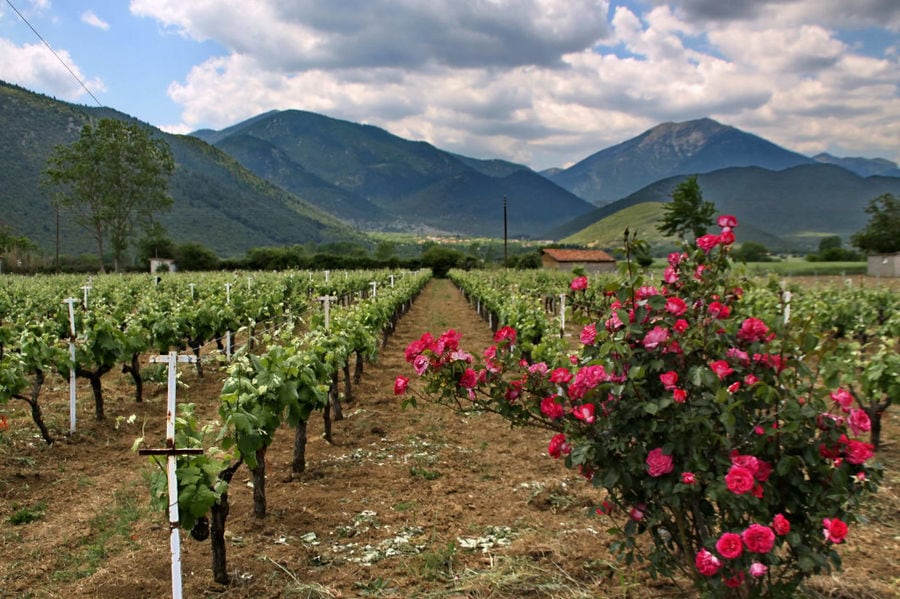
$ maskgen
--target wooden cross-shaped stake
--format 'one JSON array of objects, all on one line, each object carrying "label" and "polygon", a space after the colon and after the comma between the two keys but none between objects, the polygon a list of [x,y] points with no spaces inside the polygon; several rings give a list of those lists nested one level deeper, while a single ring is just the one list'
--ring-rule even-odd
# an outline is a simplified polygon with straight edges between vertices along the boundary
[{"label": "wooden cross-shaped stake", "polygon": [[560,311],[559,315],[560,321],[560,336],[562,339],[565,335],[565,305],[566,295],[567,294],[563,293],[559,294],[560,302]]},{"label": "wooden cross-shaped stake", "polygon": [[76,429],[76,367],[75,344],[76,335],[74,310],[73,305],[79,300],[70,297],[62,301],[68,305],[68,309],[70,325],[70,341],[69,346],[70,368],[69,384],[70,398],[70,434],[74,434]]},{"label": "wooden cross-shaped stake", "polygon": [[199,455],[203,453],[203,448],[183,449],[176,449],[175,444],[176,389],[176,367],[178,362],[191,363],[196,361],[196,357],[192,355],[179,355],[175,352],[150,358],[150,363],[168,363],[168,393],[166,435],[166,447],[158,449],[142,449],[137,452],[141,455],[157,456],[162,455],[167,457],[167,479],[169,503],[170,541],[172,595],[173,599],[181,599],[182,595],[181,560],[181,550],[179,529],[178,490],[176,474],[176,457],[180,455]]}]

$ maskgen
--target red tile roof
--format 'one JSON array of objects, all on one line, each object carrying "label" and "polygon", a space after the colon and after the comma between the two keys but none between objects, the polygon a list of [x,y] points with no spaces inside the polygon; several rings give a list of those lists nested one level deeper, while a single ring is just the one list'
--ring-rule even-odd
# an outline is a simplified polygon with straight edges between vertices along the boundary
[{"label": "red tile roof", "polygon": [[558,262],[615,262],[614,258],[606,252],[601,250],[558,249],[548,249],[543,249],[543,253],[549,256]]}]

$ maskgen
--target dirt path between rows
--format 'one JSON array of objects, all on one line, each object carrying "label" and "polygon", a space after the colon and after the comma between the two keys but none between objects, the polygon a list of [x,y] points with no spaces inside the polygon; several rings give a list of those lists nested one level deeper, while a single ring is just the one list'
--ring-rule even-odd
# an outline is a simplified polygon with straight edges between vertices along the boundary
[{"label": "dirt path between rows", "polygon": [[[234,582],[226,588],[212,583],[210,547],[183,534],[184,596],[243,598],[282,597],[512,598],[517,597],[688,597],[692,594],[648,580],[616,563],[606,550],[608,522],[594,516],[591,508],[603,498],[585,482],[546,454],[547,432],[514,429],[491,415],[462,418],[448,409],[426,403],[403,411],[392,390],[396,375],[412,375],[402,352],[426,330],[436,335],[452,327],[461,333],[463,346],[474,354],[491,343],[491,331],[447,280],[432,280],[399,323],[375,364],[369,364],[344,409],[345,419],[334,424],[334,445],[324,442],[319,414],[310,423],[306,472],[296,480],[289,476],[294,431],[280,429],[268,453],[268,516],[261,521],[253,517],[248,470],[240,469],[231,486],[231,515],[227,521],[228,565]],[[162,430],[166,390],[157,388],[142,405],[133,404],[130,385],[124,377],[111,385],[107,423],[95,423],[85,411],[80,434],[46,449],[31,432],[8,435],[0,449],[0,513],[5,518],[28,509],[35,512],[34,522],[3,526],[0,536],[0,597],[130,598],[170,596],[168,534],[164,515],[148,510],[147,464],[129,449],[143,426],[149,438]],[[854,597],[893,597],[900,571],[891,558],[900,548],[896,502],[888,504],[877,542],[848,548],[859,584]],[[213,414],[222,379],[210,373],[204,380],[187,370],[179,401],[195,402],[202,413]],[[48,419],[58,435],[67,425],[63,382],[48,392]],[[30,426],[22,409],[10,422],[24,428]],[[133,426],[120,421],[131,414],[138,416]],[[888,438],[887,451],[896,453],[896,446]]]}]

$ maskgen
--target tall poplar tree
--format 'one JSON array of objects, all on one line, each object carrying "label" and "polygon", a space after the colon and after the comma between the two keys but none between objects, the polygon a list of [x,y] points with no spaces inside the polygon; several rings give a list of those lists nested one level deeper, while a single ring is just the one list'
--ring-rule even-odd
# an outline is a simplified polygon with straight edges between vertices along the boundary
[{"label": "tall poplar tree", "polygon": [[153,213],[170,208],[172,200],[168,193],[168,177],[174,169],[174,160],[168,144],[162,139],[153,138],[148,128],[115,119],[102,119],[83,126],[79,139],[69,145],[56,146],[48,160],[45,175],[47,182],[60,188],[55,197],[57,205],[72,212],[74,221],[88,231],[96,242],[102,269],[104,261],[104,242],[108,238],[114,258],[114,269],[118,271],[123,253],[127,250],[137,222],[150,222]]},{"label": "tall poplar tree", "polygon": [[677,185],[671,195],[672,201],[663,205],[663,216],[661,222],[656,228],[665,235],[676,235],[685,240],[687,232],[691,232],[695,239],[705,234],[708,227],[714,223],[715,207],[712,202],[704,201],[696,175],[689,177]]}]

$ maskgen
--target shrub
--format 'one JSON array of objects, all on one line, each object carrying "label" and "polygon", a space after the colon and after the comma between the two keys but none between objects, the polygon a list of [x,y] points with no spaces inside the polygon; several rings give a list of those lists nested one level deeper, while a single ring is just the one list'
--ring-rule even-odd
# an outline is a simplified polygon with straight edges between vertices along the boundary
[{"label": "shrub", "polygon": [[[495,412],[517,425],[534,425],[549,430],[548,453],[577,470],[599,490],[597,513],[614,521],[615,540],[611,547],[627,565],[638,562],[653,576],[687,576],[705,596],[790,596],[807,576],[841,567],[837,547],[851,533],[861,499],[876,488],[882,472],[871,460],[873,447],[857,438],[866,428],[864,415],[847,413],[846,390],[821,386],[815,369],[818,338],[780,322],[764,322],[745,311],[742,285],[729,271],[735,218],[720,216],[721,234],[699,236],[696,245],[670,255],[661,282],[651,286],[629,259],[617,285],[597,290],[580,277],[572,292],[577,311],[591,314],[578,351],[554,363],[531,363],[521,357],[514,330],[503,326],[479,359],[461,348],[459,336],[451,330],[435,338],[428,333],[407,348],[406,358],[426,381],[425,396],[460,409]],[[397,393],[407,391],[407,378],[398,377]]]}]

